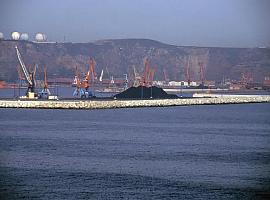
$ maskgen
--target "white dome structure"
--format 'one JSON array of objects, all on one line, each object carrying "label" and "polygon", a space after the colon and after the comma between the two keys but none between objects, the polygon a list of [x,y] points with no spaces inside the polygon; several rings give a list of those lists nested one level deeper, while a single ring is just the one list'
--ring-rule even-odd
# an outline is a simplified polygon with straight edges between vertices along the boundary
[{"label": "white dome structure", "polygon": [[3,40],[4,39],[4,35],[1,31],[0,33],[0,40]]},{"label": "white dome structure", "polygon": [[18,32],[12,32],[11,36],[13,40],[19,40],[20,38],[20,33]]},{"label": "white dome structure", "polygon": [[36,41],[39,42],[43,42],[47,40],[47,38],[45,34],[41,33],[37,33],[35,37]]},{"label": "white dome structure", "polygon": [[26,33],[22,33],[20,37],[21,40],[28,40],[29,39],[29,35]]}]

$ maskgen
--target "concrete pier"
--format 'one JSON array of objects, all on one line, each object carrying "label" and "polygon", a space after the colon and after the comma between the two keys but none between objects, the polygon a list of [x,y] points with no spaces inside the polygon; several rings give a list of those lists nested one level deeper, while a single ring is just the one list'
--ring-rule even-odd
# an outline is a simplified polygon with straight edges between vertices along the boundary
[{"label": "concrete pier", "polygon": [[159,107],[176,106],[199,105],[205,105],[228,104],[255,103],[270,103],[270,95],[262,96],[264,95],[253,95],[251,96],[239,95],[237,96],[231,96],[209,97],[201,98],[179,99],[170,99],[148,100],[61,100],[57,101],[41,100],[0,100],[0,108],[32,108],[39,109],[37,108],[46,109],[98,109],[121,108],[149,107]]}]

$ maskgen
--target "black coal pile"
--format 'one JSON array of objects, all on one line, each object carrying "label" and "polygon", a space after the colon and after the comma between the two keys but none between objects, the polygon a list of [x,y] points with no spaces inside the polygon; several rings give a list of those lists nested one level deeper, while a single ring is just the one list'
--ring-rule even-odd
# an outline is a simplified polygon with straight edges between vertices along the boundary
[{"label": "black coal pile", "polygon": [[115,95],[114,97],[118,99],[167,99],[178,98],[178,95],[168,94],[161,88],[159,88],[154,86],[150,87],[140,86],[138,87],[131,87],[121,93]]}]

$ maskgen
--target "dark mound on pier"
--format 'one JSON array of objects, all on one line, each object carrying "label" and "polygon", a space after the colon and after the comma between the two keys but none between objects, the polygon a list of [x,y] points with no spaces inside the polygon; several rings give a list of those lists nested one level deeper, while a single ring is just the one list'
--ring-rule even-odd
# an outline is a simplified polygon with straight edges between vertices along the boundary
[{"label": "dark mound on pier", "polygon": [[178,95],[168,94],[161,88],[159,88],[154,86],[150,87],[140,86],[138,87],[131,87],[121,93],[118,94],[113,97],[115,97],[121,99],[169,99],[178,98]]}]

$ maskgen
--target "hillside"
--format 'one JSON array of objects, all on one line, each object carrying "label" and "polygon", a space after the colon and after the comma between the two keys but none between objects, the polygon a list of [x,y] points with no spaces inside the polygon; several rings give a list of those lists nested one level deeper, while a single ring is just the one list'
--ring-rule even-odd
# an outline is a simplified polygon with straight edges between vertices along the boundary
[{"label": "hillside", "polygon": [[37,43],[22,41],[0,41],[0,80],[12,82],[18,79],[17,71],[16,67],[18,63],[15,50],[15,44],[19,48],[26,64],[33,66],[36,62],[41,68],[37,70],[41,72],[43,67],[47,67],[49,76],[73,78],[76,66],[83,72],[87,69],[90,57],[96,59],[96,71],[98,75],[104,68],[104,78],[110,78],[108,76],[121,77],[125,74],[133,75],[134,66],[138,72],[142,72],[144,67],[143,61],[145,57],[149,58],[151,66],[156,69],[155,79],[164,80],[164,68],[170,80],[185,80],[185,64],[189,61],[192,80],[199,80],[199,67],[198,62],[202,62],[206,67],[206,79],[220,81],[224,77],[238,80],[242,71],[247,71],[252,72],[253,76],[256,81],[262,81],[264,77],[270,75],[270,48],[226,48],[204,47],[188,47],[168,45],[156,41],[144,39],[120,39],[118,40],[104,40],[93,43]]}]

